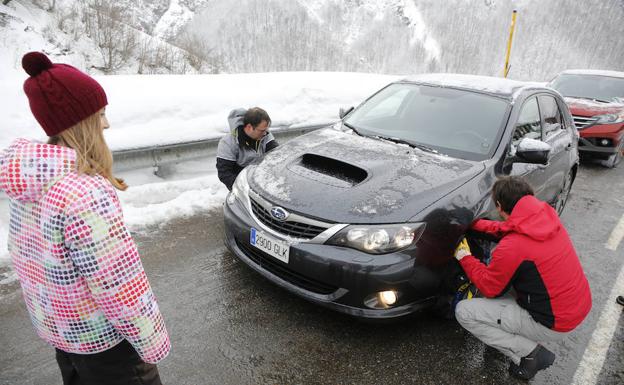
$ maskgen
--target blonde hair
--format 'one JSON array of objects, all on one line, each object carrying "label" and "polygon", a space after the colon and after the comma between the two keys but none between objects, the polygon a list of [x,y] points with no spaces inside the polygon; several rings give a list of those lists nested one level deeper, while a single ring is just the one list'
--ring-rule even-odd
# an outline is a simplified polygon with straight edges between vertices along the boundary
[{"label": "blonde hair", "polygon": [[103,134],[103,129],[101,121],[100,112],[98,111],[75,125],[49,138],[48,143],[66,146],[76,150],[77,160],[78,172],[93,175],[99,174],[109,180],[112,185],[119,190],[126,190],[128,187],[122,179],[117,178],[112,175],[112,171],[113,159],[112,154],[105,141]]}]

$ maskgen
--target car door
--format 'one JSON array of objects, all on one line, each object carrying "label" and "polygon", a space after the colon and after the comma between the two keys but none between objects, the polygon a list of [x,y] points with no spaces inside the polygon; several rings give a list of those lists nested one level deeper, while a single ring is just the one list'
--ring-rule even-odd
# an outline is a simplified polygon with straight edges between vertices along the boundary
[{"label": "car door", "polygon": [[544,190],[543,194],[547,202],[554,202],[562,188],[565,177],[569,171],[570,167],[570,157],[568,152],[573,149],[572,142],[572,137],[566,127],[562,112],[554,96],[543,94],[538,96],[541,117],[543,130],[542,136],[542,140],[551,146],[548,165],[543,168]]},{"label": "car door", "polygon": [[[522,106],[512,135],[512,142],[510,148],[510,154],[507,156],[512,156],[515,152],[518,145],[522,139],[527,138],[542,140],[542,120],[540,114],[539,105],[537,96],[532,96],[525,101]],[[510,175],[515,176],[519,176],[526,180],[534,189],[536,197],[542,200],[547,200],[548,193],[545,188],[546,180],[545,167],[542,165],[523,163],[513,163],[511,170]]]}]

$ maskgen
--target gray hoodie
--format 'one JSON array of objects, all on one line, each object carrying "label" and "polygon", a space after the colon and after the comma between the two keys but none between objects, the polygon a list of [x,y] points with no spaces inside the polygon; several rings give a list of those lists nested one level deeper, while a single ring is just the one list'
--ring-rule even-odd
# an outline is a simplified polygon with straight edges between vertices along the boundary
[{"label": "gray hoodie", "polygon": [[217,153],[217,157],[229,161],[235,161],[237,165],[244,168],[255,160],[262,157],[266,152],[267,144],[275,139],[270,132],[258,141],[248,138],[252,142],[248,147],[242,140],[247,139],[242,128],[243,122],[243,118],[247,110],[243,108],[239,108],[231,111],[228,116],[228,121],[231,132],[222,137],[218,145]]}]

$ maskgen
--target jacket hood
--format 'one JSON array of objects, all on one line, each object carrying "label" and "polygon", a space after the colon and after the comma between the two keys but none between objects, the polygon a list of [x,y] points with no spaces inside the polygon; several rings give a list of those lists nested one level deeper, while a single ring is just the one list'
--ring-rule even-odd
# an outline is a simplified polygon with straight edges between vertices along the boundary
[{"label": "jacket hood", "polygon": [[247,111],[246,109],[242,108],[231,110],[228,116],[228,123],[231,131],[235,130],[236,129],[243,124],[243,120],[244,116]]},{"label": "jacket hood", "polygon": [[40,200],[52,185],[70,173],[76,171],[76,154],[73,149],[65,147],[41,143],[31,142],[25,139],[18,139],[0,153],[0,187],[10,198],[24,202],[36,202]]},{"label": "jacket hood", "polygon": [[533,196],[525,196],[518,201],[510,216],[506,221],[512,231],[525,235],[537,241],[543,241],[551,238],[559,232],[561,227],[561,223],[555,210],[545,202],[539,200]]},{"label": "jacket hood", "polygon": [[426,208],[466,183],[484,170],[482,162],[464,161],[426,152],[404,145],[331,129],[321,129],[291,140],[267,154],[261,163],[248,169],[248,181],[253,191],[273,204],[307,217],[338,223],[399,223],[409,220]]}]

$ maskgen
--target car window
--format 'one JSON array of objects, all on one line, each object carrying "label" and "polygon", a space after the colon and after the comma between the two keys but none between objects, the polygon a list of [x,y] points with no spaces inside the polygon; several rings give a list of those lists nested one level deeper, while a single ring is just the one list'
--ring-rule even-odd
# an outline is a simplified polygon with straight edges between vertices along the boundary
[{"label": "car window", "polygon": [[345,124],[355,128],[360,135],[398,141],[453,157],[472,160],[482,160],[490,158],[504,130],[510,108],[509,100],[469,90],[409,83],[393,83],[367,100],[345,119]]},{"label": "car window", "polygon": [[543,134],[545,140],[558,133],[563,129],[562,122],[563,121],[561,112],[554,97],[543,95],[539,97],[540,107],[540,111],[542,115],[543,123]]},{"label": "car window", "polygon": [[388,95],[388,97],[379,103],[373,108],[368,111],[362,118],[365,119],[371,119],[385,117],[392,117],[396,115],[399,109],[404,102],[408,93],[409,93],[409,89],[400,89],[392,91],[396,91]]},{"label": "car window", "polygon": [[550,86],[558,91],[563,95],[567,97],[582,98],[606,102],[616,101],[624,96],[624,79],[608,76],[584,74],[561,74],[550,83]]},{"label": "car window", "polygon": [[515,126],[512,143],[515,147],[522,139],[527,138],[541,140],[542,138],[542,132],[541,123],[537,98],[533,97],[525,102],[520,113],[518,120]]}]

